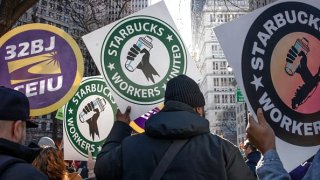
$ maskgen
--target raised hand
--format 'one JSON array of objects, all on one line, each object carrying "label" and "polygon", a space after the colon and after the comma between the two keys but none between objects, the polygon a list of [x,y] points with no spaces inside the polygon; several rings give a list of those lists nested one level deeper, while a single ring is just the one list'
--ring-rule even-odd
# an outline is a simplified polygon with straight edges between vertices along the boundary
[{"label": "raised hand", "polygon": [[131,111],[131,107],[129,105],[126,109],[125,113],[122,114],[120,110],[118,109],[116,114],[116,118],[118,122],[119,121],[123,122],[127,124],[129,124],[131,120],[130,117],[130,115],[129,115]]},{"label": "raised hand", "polygon": [[276,149],[275,140],[275,135],[273,130],[270,126],[266,121],[261,108],[257,109],[257,114],[258,122],[253,119],[252,115],[249,116],[249,119],[248,124],[246,129],[247,133],[247,137],[249,140],[251,142],[257,147],[262,154],[263,154],[269,150],[274,149]]}]

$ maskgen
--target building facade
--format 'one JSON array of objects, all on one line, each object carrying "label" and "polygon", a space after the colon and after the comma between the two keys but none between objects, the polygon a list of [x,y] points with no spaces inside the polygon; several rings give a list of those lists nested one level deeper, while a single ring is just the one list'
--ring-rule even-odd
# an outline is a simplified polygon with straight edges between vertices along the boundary
[{"label": "building facade", "polygon": [[236,107],[235,105],[236,111],[236,118],[237,142],[237,146],[240,146],[240,144],[243,144],[246,139],[246,135],[247,117],[247,112],[246,108],[247,108],[245,103],[244,102],[242,103],[236,103]]},{"label": "building facade", "polygon": [[277,1],[275,0],[249,0],[249,10],[252,11],[259,8],[271,3]]},{"label": "building facade", "polygon": [[[73,37],[76,41],[81,49],[84,60],[84,76],[98,75],[99,73],[81,38],[84,35],[96,29],[135,12],[149,6],[150,4],[149,0],[119,0],[115,1],[111,0],[107,1],[95,0],[40,0],[22,16],[15,25],[16,26],[32,23],[43,23],[52,25],[62,29]],[[46,115],[35,117],[33,117],[35,122],[39,124],[38,128],[27,130],[27,138],[26,143],[32,141],[37,142],[41,137],[46,136],[50,137],[58,141],[62,140],[63,130],[63,121],[55,120],[55,113],[51,113]]]},{"label": "building facade", "polygon": [[92,4],[96,12],[98,20],[99,19],[101,19],[103,24],[105,25],[120,19],[133,13],[143,9],[149,6],[150,6],[150,0],[109,0],[105,1],[97,0],[91,0],[91,4]]},{"label": "building facade", "polygon": [[237,145],[236,107],[234,77],[233,73],[229,66],[221,47],[213,30],[213,28],[237,18],[248,12],[249,5],[247,0],[232,0],[228,1],[220,0],[192,0],[191,4],[192,10],[193,51],[192,55],[203,77],[200,87],[206,99],[206,105],[205,109],[206,113],[206,117],[210,123],[210,131],[214,133],[222,136]]}]

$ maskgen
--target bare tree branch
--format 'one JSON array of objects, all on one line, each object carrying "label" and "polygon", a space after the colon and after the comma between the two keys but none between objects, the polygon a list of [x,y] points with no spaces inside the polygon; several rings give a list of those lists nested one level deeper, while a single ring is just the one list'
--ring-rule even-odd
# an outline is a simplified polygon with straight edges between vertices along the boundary
[{"label": "bare tree branch", "polygon": [[7,31],[9,31],[19,18],[30,8],[39,1],[37,0],[2,0],[0,3],[0,36],[4,35]]},{"label": "bare tree branch", "polygon": [[[229,2],[232,6],[236,7],[236,8],[241,9],[242,11],[244,11],[244,12],[249,12],[249,10],[248,9],[245,9],[239,6],[233,2],[229,0],[224,0],[225,1],[225,4],[226,4],[226,1]],[[226,5],[226,6],[228,6]],[[228,11],[229,11],[229,10]]]},{"label": "bare tree branch", "polygon": [[124,3],[123,3],[121,8],[119,12],[118,13],[117,20],[121,18],[120,17],[124,9],[125,8],[126,8],[127,3],[131,1],[132,0],[125,0]]},{"label": "bare tree branch", "polygon": [[37,0],[23,0],[25,1],[20,1],[20,3],[18,5],[14,10],[13,16],[12,17],[13,21],[17,21],[21,16],[22,15],[30,8],[36,3],[39,1]]}]

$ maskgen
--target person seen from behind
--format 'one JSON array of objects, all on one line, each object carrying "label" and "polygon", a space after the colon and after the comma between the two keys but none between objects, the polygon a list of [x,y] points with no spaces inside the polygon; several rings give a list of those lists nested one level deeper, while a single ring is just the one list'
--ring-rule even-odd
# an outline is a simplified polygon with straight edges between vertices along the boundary
[{"label": "person seen from behind", "polygon": [[8,180],[33,179],[41,180],[48,179],[45,175],[36,169],[30,164],[33,160],[39,153],[40,149],[33,149],[23,145],[25,143],[26,133],[26,128],[36,127],[38,126],[29,120],[29,102],[27,98],[24,94],[20,92],[6,87],[0,86],[0,154],[0,179]]},{"label": "person seen from behind", "polygon": [[[131,136],[132,128],[129,126],[130,120],[129,114],[132,108],[127,108],[123,115],[118,109],[115,123],[101,151],[98,155],[95,167],[96,179],[121,180],[130,180],[137,179],[141,180],[158,179],[210,180],[250,180],[255,178],[246,165],[240,153],[239,149],[228,141],[216,135],[210,133],[208,120],[204,119],[205,113],[204,109],[205,103],[204,97],[195,81],[185,75],[180,75],[167,82],[163,109],[148,120],[145,125],[145,133],[143,133]],[[167,168],[162,168],[162,159],[171,148],[179,150],[173,157],[170,164],[167,162]],[[178,143],[181,149],[173,148]]]},{"label": "person seen from behind", "polygon": [[244,143],[243,149],[245,154],[246,159],[246,163],[249,168],[256,178],[256,168],[257,164],[259,161],[261,157],[261,153],[258,151],[257,150],[255,146],[248,140],[247,139]]},{"label": "person seen from behind", "polygon": [[[267,123],[261,108],[257,109],[257,121],[254,120],[252,116],[250,116],[249,121],[247,128],[247,136],[252,143],[259,149],[263,156],[259,162],[257,166],[257,175],[259,179],[264,180],[288,180],[295,179],[295,177],[291,177],[289,173],[287,173],[283,166],[283,165],[276,150],[275,139],[275,134],[273,130],[268,123]],[[305,173],[301,178],[303,180],[320,180],[320,151],[319,149],[314,157],[312,162]]]}]

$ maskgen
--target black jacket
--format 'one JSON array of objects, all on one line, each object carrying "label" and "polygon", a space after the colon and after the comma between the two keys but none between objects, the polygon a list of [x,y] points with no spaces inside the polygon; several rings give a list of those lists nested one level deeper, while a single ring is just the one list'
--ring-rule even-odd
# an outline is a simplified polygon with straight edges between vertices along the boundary
[{"label": "black jacket", "polygon": [[169,166],[162,179],[165,180],[207,180],[232,180],[237,179],[246,180],[255,179],[247,167],[237,147],[236,147],[229,142],[209,132],[209,122],[205,119],[201,117],[188,105],[174,101],[168,101],[163,110],[150,118],[147,122],[145,128],[145,133],[130,136],[131,129],[127,124],[116,121],[110,133],[102,150],[98,156],[95,167],[95,171],[97,179],[119,180],[145,180],[149,179],[153,171],[174,139],[190,139],[180,151]]},{"label": "black jacket", "polygon": [[0,180],[17,180],[28,179],[47,180],[48,178],[44,174],[37,170],[30,164],[38,153],[38,150],[32,149],[27,147],[10,141],[5,139],[0,138]]}]

